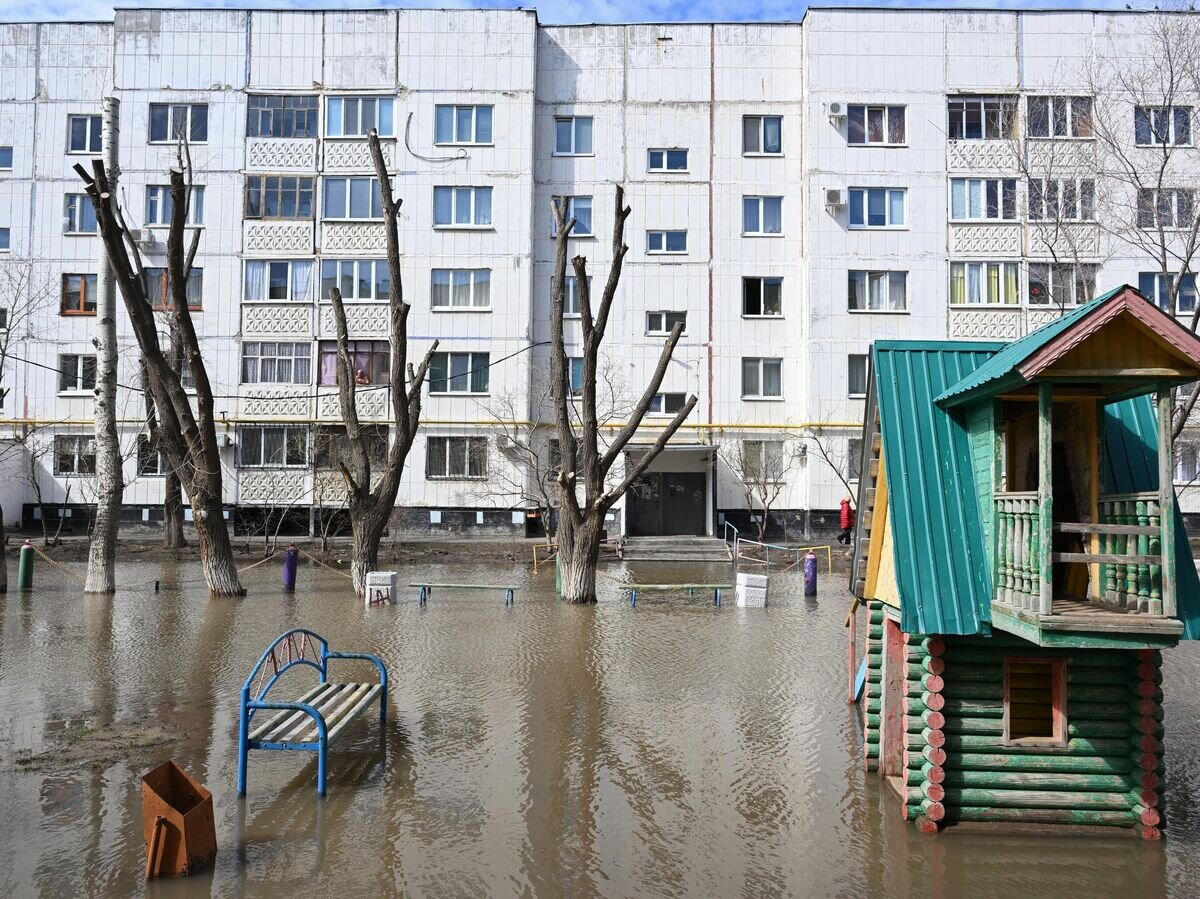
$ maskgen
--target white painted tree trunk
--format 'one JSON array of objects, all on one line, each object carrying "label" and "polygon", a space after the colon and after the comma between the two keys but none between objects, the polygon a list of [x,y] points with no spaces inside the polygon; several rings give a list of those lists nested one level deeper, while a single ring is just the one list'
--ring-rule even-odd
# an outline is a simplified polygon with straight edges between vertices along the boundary
[{"label": "white painted tree trunk", "polygon": [[[95,343],[97,354],[94,412],[96,451],[95,490],[96,496],[96,514],[84,588],[87,593],[115,593],[115,557],[123,490],[122,459],[116,421],[116,403],[118,356],[116,337],[116,295],[113,273],[103,242],[98,242],[100,255],[97,282],[97,306]],[[119,100],[107,96],[102,102],[102,151],[112,191],[117,190],[119,131]]]}]

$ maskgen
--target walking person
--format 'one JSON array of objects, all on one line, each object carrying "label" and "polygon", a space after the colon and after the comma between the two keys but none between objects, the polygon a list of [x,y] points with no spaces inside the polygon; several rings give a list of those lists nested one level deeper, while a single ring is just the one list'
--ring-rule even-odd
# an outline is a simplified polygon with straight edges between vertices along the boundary
[{"label": "walking person", "polygon": [[845,497],[841,500],[840,509],[840,518],[839,523],[842,530],[838,537],[838,542],[843,545],[848,545],[851,540],[851,534],[856,522],[856,514],[853,508],[849,497]]}]

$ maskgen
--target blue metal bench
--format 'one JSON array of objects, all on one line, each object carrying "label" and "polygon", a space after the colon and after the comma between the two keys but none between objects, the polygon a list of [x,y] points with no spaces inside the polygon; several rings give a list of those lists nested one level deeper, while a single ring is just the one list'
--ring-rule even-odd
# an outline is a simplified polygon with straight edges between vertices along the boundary
[{"label": "blue metal bench", "polygon": [[[386,668],[377,656],[364,653],[347,653],[330,651],[326,640],[314,632],[298,628],[281,634],[265,651],[244,684],[241,693],[237,790],[239,796],[245,796],[248,753],[250,749],[314,751],[318,753],[317,787],[319,796],[325,796],[328,746],[344,733],[349,723],[377,699],[381,725],[386,722],[388,681]],[[268,693],[282,674],[298,664],[316,669],[321,681],[294,701],[281,701],[267,698]],[[379,683],[334,683],[328,681],[328,664],[330,659],[360,659],[370,661],[379,669]],[[254,719],[258,711],[275,711],[268,721],[258,724]]]}]

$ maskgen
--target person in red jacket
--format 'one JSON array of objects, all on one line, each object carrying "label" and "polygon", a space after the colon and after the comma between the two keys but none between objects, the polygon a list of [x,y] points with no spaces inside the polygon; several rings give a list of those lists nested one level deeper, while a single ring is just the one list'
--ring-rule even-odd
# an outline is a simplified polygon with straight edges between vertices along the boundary
[{"label": "person in red jacket", "polygon": [[839,543],[844,545],[850,543],[851,537],[851,533],[855,525],[856,519],[856,514],[853,508],[849,497],[844,497],[841,502],[840,507],[840,526],[842,530],[838,537]]}]

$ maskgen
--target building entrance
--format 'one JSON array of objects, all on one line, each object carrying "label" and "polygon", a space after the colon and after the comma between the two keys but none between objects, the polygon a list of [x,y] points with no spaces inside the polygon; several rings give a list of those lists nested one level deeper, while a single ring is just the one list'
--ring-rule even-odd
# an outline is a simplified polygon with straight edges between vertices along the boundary
[{"label": "building entrance", "polygon": [[628,536],[706,535],[706,474],[702,472],[646,472],[632,485],[627,494]]}]

